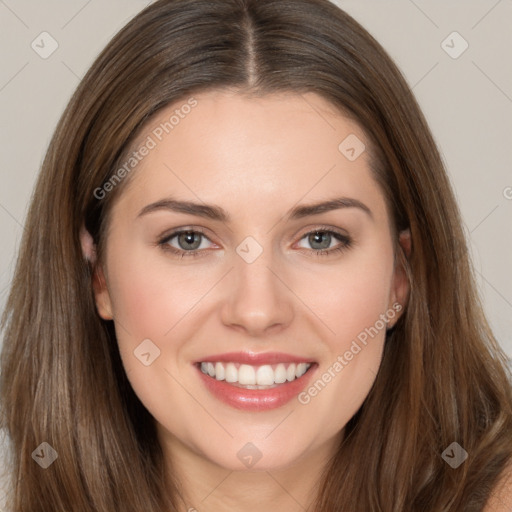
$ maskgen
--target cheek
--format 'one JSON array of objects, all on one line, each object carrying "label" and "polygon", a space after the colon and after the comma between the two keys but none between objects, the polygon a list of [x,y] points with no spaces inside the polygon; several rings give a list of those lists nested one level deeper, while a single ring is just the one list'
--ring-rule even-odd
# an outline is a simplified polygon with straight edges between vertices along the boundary
[{"label": "cheek", "polygon": [[182,319],[190,313],[208,288],[208,279],[204,272],[189,272],[181,270],[177,267],[173,268],[167,264],[163,258],[159,261],[150,260],[141,253],[139,258],[136,251],[131,253],[129,257],[120,261],[109,274],[109,284],[115,317],[134,340],[147,338],[162,339]]},{"label": "cheek", "polygon": [[[331,332],[324,337],[324,356],[315,378],[311,384],[299,398],[299,402],[309,408],[315,417],[326,418],[323,426],[326,435],[335,435],[349,420],[362,405],[374,382],[380,365],[385,338],[386,324],[383,318],[395,316],[388,301],[392,272],[391,258],[385,257],[368,260],[362,258],[358,263],[354,263],[335,273],[331,272],[324,281],[326,294],[310,294],[310,298],[315,304],[315,309]],[[317,279],[315,283],[319,284],[322,280]]]},{"label": "cheek", "polygon": [[[315,272],[307,280],[306,286],[301,286],[301,295],[307,303],[329,329],[330,333],[328,337],[332,346],[341,349],[366,329],[374,326],[380,315],[385,313],[392,304],[388,304],[391,289],[393,266],[393,255],[390,248],[381,247],[381,251],[360,251],[344,259],[340,260],[339,264]],[[378,325],[382,328],[381,321]]]},{"label": "cheek", "polygon": [[[149,257],[146,251],[133,248],[125,253],[130,256],[122,256],[113,249],[110,255],[109,278],[109,289],[112,302],[118,346],[125,371],[134,390],[144,405],[154,417],[159,418],[166,409],[163,404],[170,403],[184,407],[190,404],[183,398],[181,390],[172,377],[179,377],[179,370],[176,366],[176,360],[187,339],[175,335],[182,326],[181,321],[192,316],[196,304],[207,289],[207,283],[204,277],[178,271],[170,268],[163,258],[158,259]],[[149,354],[145,361],[144,354]]]}]

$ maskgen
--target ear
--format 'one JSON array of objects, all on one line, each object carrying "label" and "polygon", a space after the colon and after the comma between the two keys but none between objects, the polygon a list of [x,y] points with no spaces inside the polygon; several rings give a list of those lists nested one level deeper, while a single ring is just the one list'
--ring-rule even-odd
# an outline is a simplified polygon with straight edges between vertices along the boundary
[{"label": "ear", "polygon": [[389,301],[388,308],[397,312],[393,319],[388,322],[388,329],[395,325],[405,308],[410,289],[409,277],[407,270],[408,260],[411,253],[411,237],[410,230],[406,229],[399,234],[397,247],[395,257],[395,262]]},{"label": "ear", "polygon": [[113,318],[111,301],[104,273],[103,267],[97,260],[97,251],[92,237],[83,224],[80,233],[80,239],[83,256],[91,265],[93,269],[92,284],[97,309],[100,317],[106,320],[112,320]]}]

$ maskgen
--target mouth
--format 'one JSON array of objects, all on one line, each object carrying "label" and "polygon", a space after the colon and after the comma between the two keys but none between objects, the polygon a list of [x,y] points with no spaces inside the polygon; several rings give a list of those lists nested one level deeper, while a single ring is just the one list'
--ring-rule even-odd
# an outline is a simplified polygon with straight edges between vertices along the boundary
[{"label": "mouth", "polygon": [[211,357],[194,363],[200,378],[207,389],[214,397],[235,408],[250,411],[260,411],[272,409],[283,406],[296,396],[305,388],[318,364],[314,361],[310,361],[290,355],[274,353],[259,354],[245,353],[225,354]]},{"label": "mouth", "polygon": [[271,365],[266,365],[256,366],[234,362],[225,363],[218,361],[216,362],[201,362],[199,367],[201,372],[206,375],[219,381],[224,381],[234,386],[246,389],[272,389],[282,384],[293,381],[303,376],[311,367],[311,363],[282,363]]}]

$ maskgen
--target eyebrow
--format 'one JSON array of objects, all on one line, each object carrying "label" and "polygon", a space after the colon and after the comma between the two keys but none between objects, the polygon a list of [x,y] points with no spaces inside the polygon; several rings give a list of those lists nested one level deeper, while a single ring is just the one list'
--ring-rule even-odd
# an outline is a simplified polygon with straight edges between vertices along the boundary
[{"label": "eyebrow", "polygon": [[[169,197],[150,204],[144,207],[136,217],[140,217],[156,211],[166,210],[179,213],[183,213],[205,218],[225,223],[232,221],[230,216],[221,206],[196,203],[188,201],[182,201]],[[335,210],[347,208],[357,208],[364,212],[373,220],[373,214],[369,207],[357,199],[345,197],[339,197],[311,204],[297,206],[288,211],[284,218],[287,220],[295,220],[310,216],[316,215]]]}]

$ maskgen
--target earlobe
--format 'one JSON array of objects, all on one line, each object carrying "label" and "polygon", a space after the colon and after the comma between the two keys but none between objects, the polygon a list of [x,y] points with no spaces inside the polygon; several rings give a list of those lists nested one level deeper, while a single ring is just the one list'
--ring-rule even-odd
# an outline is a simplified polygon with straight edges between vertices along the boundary
[{"label": "earlobe", "polygon": [[93,270],[92,283],[96,305],[99,315],[105,320],[112,320],[113,318],[110,298],[102,266],[97,261],[97,251],[92,237],[83,225],[80,231],[80,239],[83,257],[91,264]]},{"label": "earlobe", "polygon": [[399,234],[398,245],[396,252],[393,279],[389,302],[389,308],[396,310],[397,304],[400,305],[399,313],[388,324],[388,329],[394,326],[405,309],[410,289],[408,266],[408,262],[411,252],[411,248],[412,244],[410,230],[406,229]]},{"label": "earlobe", "polygon": [[94,271],[92,282],[96,304],[99,315],[105,320],[112,320],[113,318],[111,302],[110,297],[103,270],[102,265],[97,265]]}]

